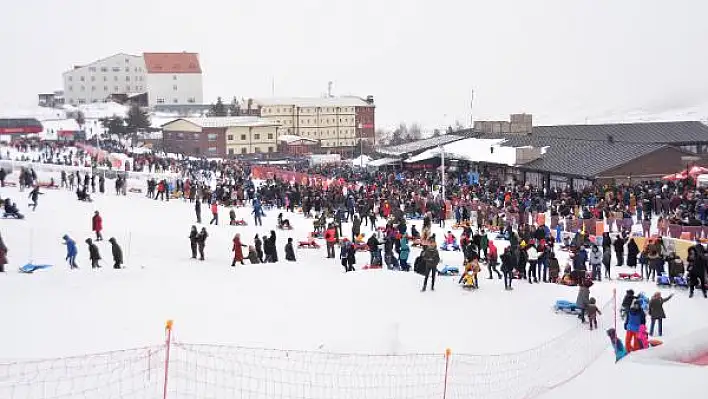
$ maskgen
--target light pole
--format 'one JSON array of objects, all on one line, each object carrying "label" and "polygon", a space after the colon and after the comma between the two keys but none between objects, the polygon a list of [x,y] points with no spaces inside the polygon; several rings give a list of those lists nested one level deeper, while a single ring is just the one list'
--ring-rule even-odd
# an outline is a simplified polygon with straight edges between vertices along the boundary
[{"label": "light pole", "polygon": [[363,127],[362,123],[358,123],[357,127],[359,131],[360,149],[360,168],[363,168],[363,154],[364,156],[363,149]]},{"label": "light pole", "polygon": [[441,145],[438,146],[440,152],[441,162],[441,172],[442,194],[442,198],[444,204],[445,198],[445,156],[444,147]]}]

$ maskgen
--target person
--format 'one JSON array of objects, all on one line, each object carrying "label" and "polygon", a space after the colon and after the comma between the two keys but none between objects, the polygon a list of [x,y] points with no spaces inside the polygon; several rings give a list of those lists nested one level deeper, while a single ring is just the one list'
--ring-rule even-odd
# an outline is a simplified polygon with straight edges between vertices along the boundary
[{"label": "person", "polygon": [[492,243],[494,242],[490,241],[487,235],[484,230],[485,229],[481,229],[479,233],[480,235],[479,246],[481,259],[488,262],[488,253],[490,245],[490,243],[494,244]]},{"label": "person", "polygon": [[96,236],[96,241],[101,241],[103,240],[102,233],[102,218],[97,210],[95,212],[92,218],[92,231],[94,231]]},{"label": "person", "polygon": [[258,234],[256,234],[254,238],[254,243],[257,259],[258,257],[259,263],[263,263],[263,258],[264,260],[263,253],[263,243]]},{"label": "person", "polygon": [[603,266],[604,264],[605,270],[605,278],[609,280],[611,280],[611,252],[609,248],[610,247],[604,247],[603,245],[602,262]]},{"label": "person", "polygon": [[591,297],[587,306],[586,311],[588,318],[590,330],[597,329],[597,315],[602,313],[596,304],[596,299],[593,297]]},{"label": "person", "polygon": [[340,258],[342,266],[344,267],[345,273],[351,271],[355,271],[353,264],[355,264],[355,258],[356,250],[353,245],[348,239],[344,238],[342,242],[340,253]]},{"label": "person", "polygon": [[354,242],[361,231],[361,221],[357,215],[353,215],[352,228],[352,242]]},{"label": "person", "polygon": [[276,238],[275,231],[271,229],[270,236],[264,239],[264,245],[265,261],[268,263],[277,263],[278,261],[276,243]]},{"label": "person", "polygon": [[101,267],[98,263],[101,259],[98,248],[91,238],[87,238],[85,241],[88,246],[89,252],[89,261],[90,259],[92,269],[97,269]]},{"label": "person", "polygon": [[698,244],[688,249],[688,253],[687,262],[690,281],[689,288],[689,298],[693,298],[695,286],[699,286],[701,289],[705,298],[708,298],[705,276],[706,272],[707,264],[706,256],[704,254],[702,245]]},{"label": "person", "polygon": [[248,249],[249,249],[248,256],[247,256],[251,264],[257,264],[261,263],[261,262],[256,251],[254,246],[249,246]]},{"label": "person", "polygon": [[196,239],[199,253],[200,257],[200,260],[205,260],[204,253],[205,243],[208,236],[208,234],[205,227],[202,227],[201,231],[197,234]]},{"label": "person", "polygon": [[578,317],[581,321],[581,323],[586,323],[585,316],[589,302],[590,296],[590,282],[584,279],[580,281],[578,286],[579,288],[576,301],[576,305],[581,311]]},{"label": "person", "polygon": [[192,225],[191,228],[189,237],[192,256],[192,260],[197,258],[197,249],[198,245],[197,242],[198,232],[196,226]]},{"label": "person", "polygon": [[627,353],[641,349],[638,337],[640,326],[646,324],[646,316],[639,303],[638,300],[634,300],[627,315],[627,319],[625,323],[626,335],[625,340]]},{"label": "person", "polygon": [[244,264],[243,259],[244,259],[242,249],[242,248],[247,246],[241,243],[240,234],[236,233],[233,239],[233,245],[232,250],[234,253],[234,257],[231,266],[235,267],[236,262],[240,262],[242,265]]},{"label": "person", "polygon": [[538,256],[538,252],[534,244],[530,244],[526,249],[526,253],[528,261],[529,267],[527,276],[528,278],[528,282],[532,284],[532,276],[533,278],[533,282],[538,283],[537,268]]},{"label": "person", "polygon": [[261,203],[259,199],[255,198],[253,201],[253,208],[252,213],[254,216],[254,225],[257,226],[262,226],[262,216],[264,216],[265,215],[263,211]]},{"label": "person", "polygon": [[654,335],[654,327],[658,322],[658,335],[662,337],[663,329],[663,319],[667,318],[663,308],[663,304],[672,298],[674,294],[671,294],[663,299],[660,292],[655,292],[655,293],[649,302],[649,315],[651,320],[649,332],[649,335]]},{"label": "person", "polygon": [[[498,254],[497,249],[493,241],[488,241],[485,257],[486,258],[489,275],[488,279],[493,279],[493,272],[495,272],[498,278],[502,280],[502,275],[497,268],[498,260]],[[483,234],[482,238],[486,237]]]},{"label": "person", "polygon": [[[5,266],[8,262],[7,258],[7,254],[8,250],[3,240],[1,234],[0,236],[0,273],[5,272]],[[1,167],[0,170],[2,170]]]},{"label": "person", "polygon": [[29,205],[31,206],[33,211],[35,211],[38,204],[38,200],[39,196],[44,194],[39,191],[39,185],[35,185],[34,187],[29,194],[28,198],[32,199],[32,204]]},{"label": "person", "polygon": [[370,265],[381,265],[382,261],[379,247],[380,243],[376,237],[376,233],[372,233],[371,237],[367,241],[367,245],[369,249],[370,255]]},{"label": "person", "polygon": [[399,244],[400,242],[399,255],[399,259],[400,267],[402,271],[410,271],[410,266],[407,262],[410,252],[410,247],[408,241],[407,235],[400,235],[399,233],[400,237]]},{"label": "person", "polygon": [[516,258],[512,253],[510,247],[506,247],[501,257],[502,263],[501,268],[503,275],[505,287],[505,290],[512,290],[513,271],[517,268],[517,262]]},{"label": "person", "polygon": [[425,292],[427,288],[428,279],[432,274],[431,287],[431,291],[434,291],[435,281],[436,276],[437,272],[437,266],[440,261],[438,250],[434,240],[431,241],[425,248],[422,254],[425,264],[426,268],[426,272],[423,284],[421,291]]},{"label": "person", "polygon": [[195,203],[194,207],[197,220],[196,224],[201,224],[201,201],[197,200]]},{"label": "person", "polygon": [[614,351],[616,359],[615,361],[617,362],[626,356],[627,352],[624,345],[621,340],[617,337],[615,328],[611,328],[607,330],[607,334],[613,346]]},{"label": "person", "polygon": [[113,236],[108,240],[111,245],[112,254],[114,262],[114,264],[113,268],[116,269],[120,269],[122,264],[123,264],[123,255],[121,247],[118,245],[116,240]]},{"label": "person", "polygon": [[478,274],[481,269],[479,265],[479,260],[477,256],[466,258],[464,271],[458,283],[459,284],[466,280],[464,279],[470,279],[467,281],[471,281],[473,288],[477,289],[479,288],[478,279]]},{"label": "person", "polygon": [[64,244],[67,248],[67,252],[66,259],[70,265],[70,269],[77,269],[79,268],[75,261],[78,251],[75,241],[67,235],[63,235]]},{"label": "person", "polygon": [[617,237],[613,243],[617,260],[617,266],[623,266],[624,262],[624,249],[625,241],[621,234],[617,236]]},{"label": "person", "polygon": [[229,210],[229,224],[232,226],[236,225],[236,214],[234,209],[233,208]]},{"label": "person", "polygon": [[292,245],[293,239],[289,237],[285,246],[285,257],[287,261],[295,262],[296,260],[294,252],[293,243]]},{"label": "person", "polygon": [[634,238],[630,238],[627,247],[627,266],[634,268],[638,267],[637,266],[637,261],[639,254],[639,248],[636,242],[635,242]]},{"label": "person", "polygon": [[589,262],[591,267],[592,273],[592,279],[595,281],[601,281],[601,276],[602,272],[601,268],[602,264],[602,260],[603,254],[599,251],[599,247],[596,245],[592,245],[591,251],[589,255]]},{"label": "person", "polygon": [[211,219],[209,224],[211,225],[212,224],[218,225],[218,208],[217,201],[213,201],[211,205],[211,207],[212,219]]},{"label": "person", "polygon": [[327,254],[327,258],[335,258],[335,253],[334,246],[336,242],[336,230],[333,224],[329,224],[325,233],[324,237],[326,242]]},{"label": "person", "polygon": [[282,229],[290,228],[291,226],[289,219],[285,219],[284,220],[282,212],[281,214],[280,212],[277,218],[278,227],[279,227]]}]

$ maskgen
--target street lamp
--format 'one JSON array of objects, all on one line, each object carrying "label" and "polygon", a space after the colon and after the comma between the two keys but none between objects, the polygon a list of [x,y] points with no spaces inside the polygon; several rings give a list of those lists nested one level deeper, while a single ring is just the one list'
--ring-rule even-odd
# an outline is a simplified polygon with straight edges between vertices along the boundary
[{"label": "street lamp", "polygon": [[357,127],[359,131],[360,147],[360,167],[363,168],[363,154],[364,156],[363,149],[363,125],[360,121],[360,123],[358,123]]}]

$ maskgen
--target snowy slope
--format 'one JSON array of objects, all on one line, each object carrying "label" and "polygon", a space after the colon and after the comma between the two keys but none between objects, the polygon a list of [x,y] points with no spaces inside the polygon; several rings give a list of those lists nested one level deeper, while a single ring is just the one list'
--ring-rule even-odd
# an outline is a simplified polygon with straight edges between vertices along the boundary
[{"label": "snowy slope", "polygon": [[[79,203],[70,191],[47,191],[35,212],[28,211],[26,221],[0,220],[0,231],[9,250],[9,272],[0,276],[0,298],[3,326],[0,330],[0,360],[57,357],[159,344],[164,339],[163,322],[174,318],[176,340],[183,342],[334,352],[391,354],[412,353],[442,353],[450,347],[454,354],[490,355],[523,351],[556,340],[551,346],[564,345],[554,337],[598,334],[602,341],[605,332],[577,329],[577,318],[556,314],[550,309],[556,298],[574,300],[578,289],[550,284],[531,285],[515,281],[516,290],[506,293],[500,280],[481,280],[481,290],[469,293],[458,288],[455,277],[441,277],[434,292],[420,293],[421,278],[415,274],[374,270],[344,274],[338,260],[325,259],[325,248],[296,250],[297,263],[283,262],[286,238],[304,239],[312,224],[299,215],[285,214],[297,228],[287,233],[277,229],[280,264],[231,267],[231,240],[237,231],[248,245],[256,234],[264,235],[275,228],[276,210],[269,211],[262,227],[252,227],[249,208],[237,208],[237,218],[243,217],[251,224],[245,228],[225,225],[228,210],[220,209],[220,226],[207,226],[206,262],[190,260],[187,235],[194,221],[193,206],[180,200],[164,203],[133,194],[126,197],[96,194],[94,203]],[[549,393],[545,397],[567,397],[569,391],[577,398],[596,398],[598,391],[584,388],[600,381],[619,381],[617,374],[632,376],[650,372],[677,380],[704,371],[694,368],[629,364],[614,364],[610,346],[583,376]],[[708,301],[698,297],[689,301],[683,292],[666,304],[665,343],[669,344],[683,335],[708,326]],[[91,237],[90,218],[96,209],[103,215],[106,239],[114,236],[123,247],[127,269],[111,270],[109,242],[99,243],[104,267],[94,272],[88,265],[85,238]],[[610,300],[615,287],[620,297],[628,287],[652,293],[657,287],[647,283],[602,282],[591,289],[600,304]],[[61,238],[66,233],[78,241],[80,271],[67,270]],[[52,269],[29,275],[14,272],[27,261],[54,264]],[[630,397],[637,392],[635,385],[618,383],[600,391]],[[26,212],[26,194],[7,188],[0,190],[0,197],[11,197]],[[461,253],[441,252],[444,264],[460,265]],[[368,262],[368,253],[358,253],[357,268]],[[698,386],[686,385],[686,393],[701,394]],[[202,219],[209,221],[208,208],[204,206]],[[643,397],[657,397],[648,389]],[[411,262],[420,251],[413,248]],[[445,231],[436,228],[438,237]]]}]

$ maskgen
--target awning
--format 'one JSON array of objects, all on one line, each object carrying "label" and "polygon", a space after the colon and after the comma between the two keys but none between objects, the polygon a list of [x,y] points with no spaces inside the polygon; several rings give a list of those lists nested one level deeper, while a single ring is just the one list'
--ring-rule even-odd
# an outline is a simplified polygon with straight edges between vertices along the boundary
[{"label": "awning", "polygon": [[378,167],[393,164],[400,162],[400,159],[394,158],[383,158],[375,160],[374,160],[368,163],[366,166],[374,167]]}]

